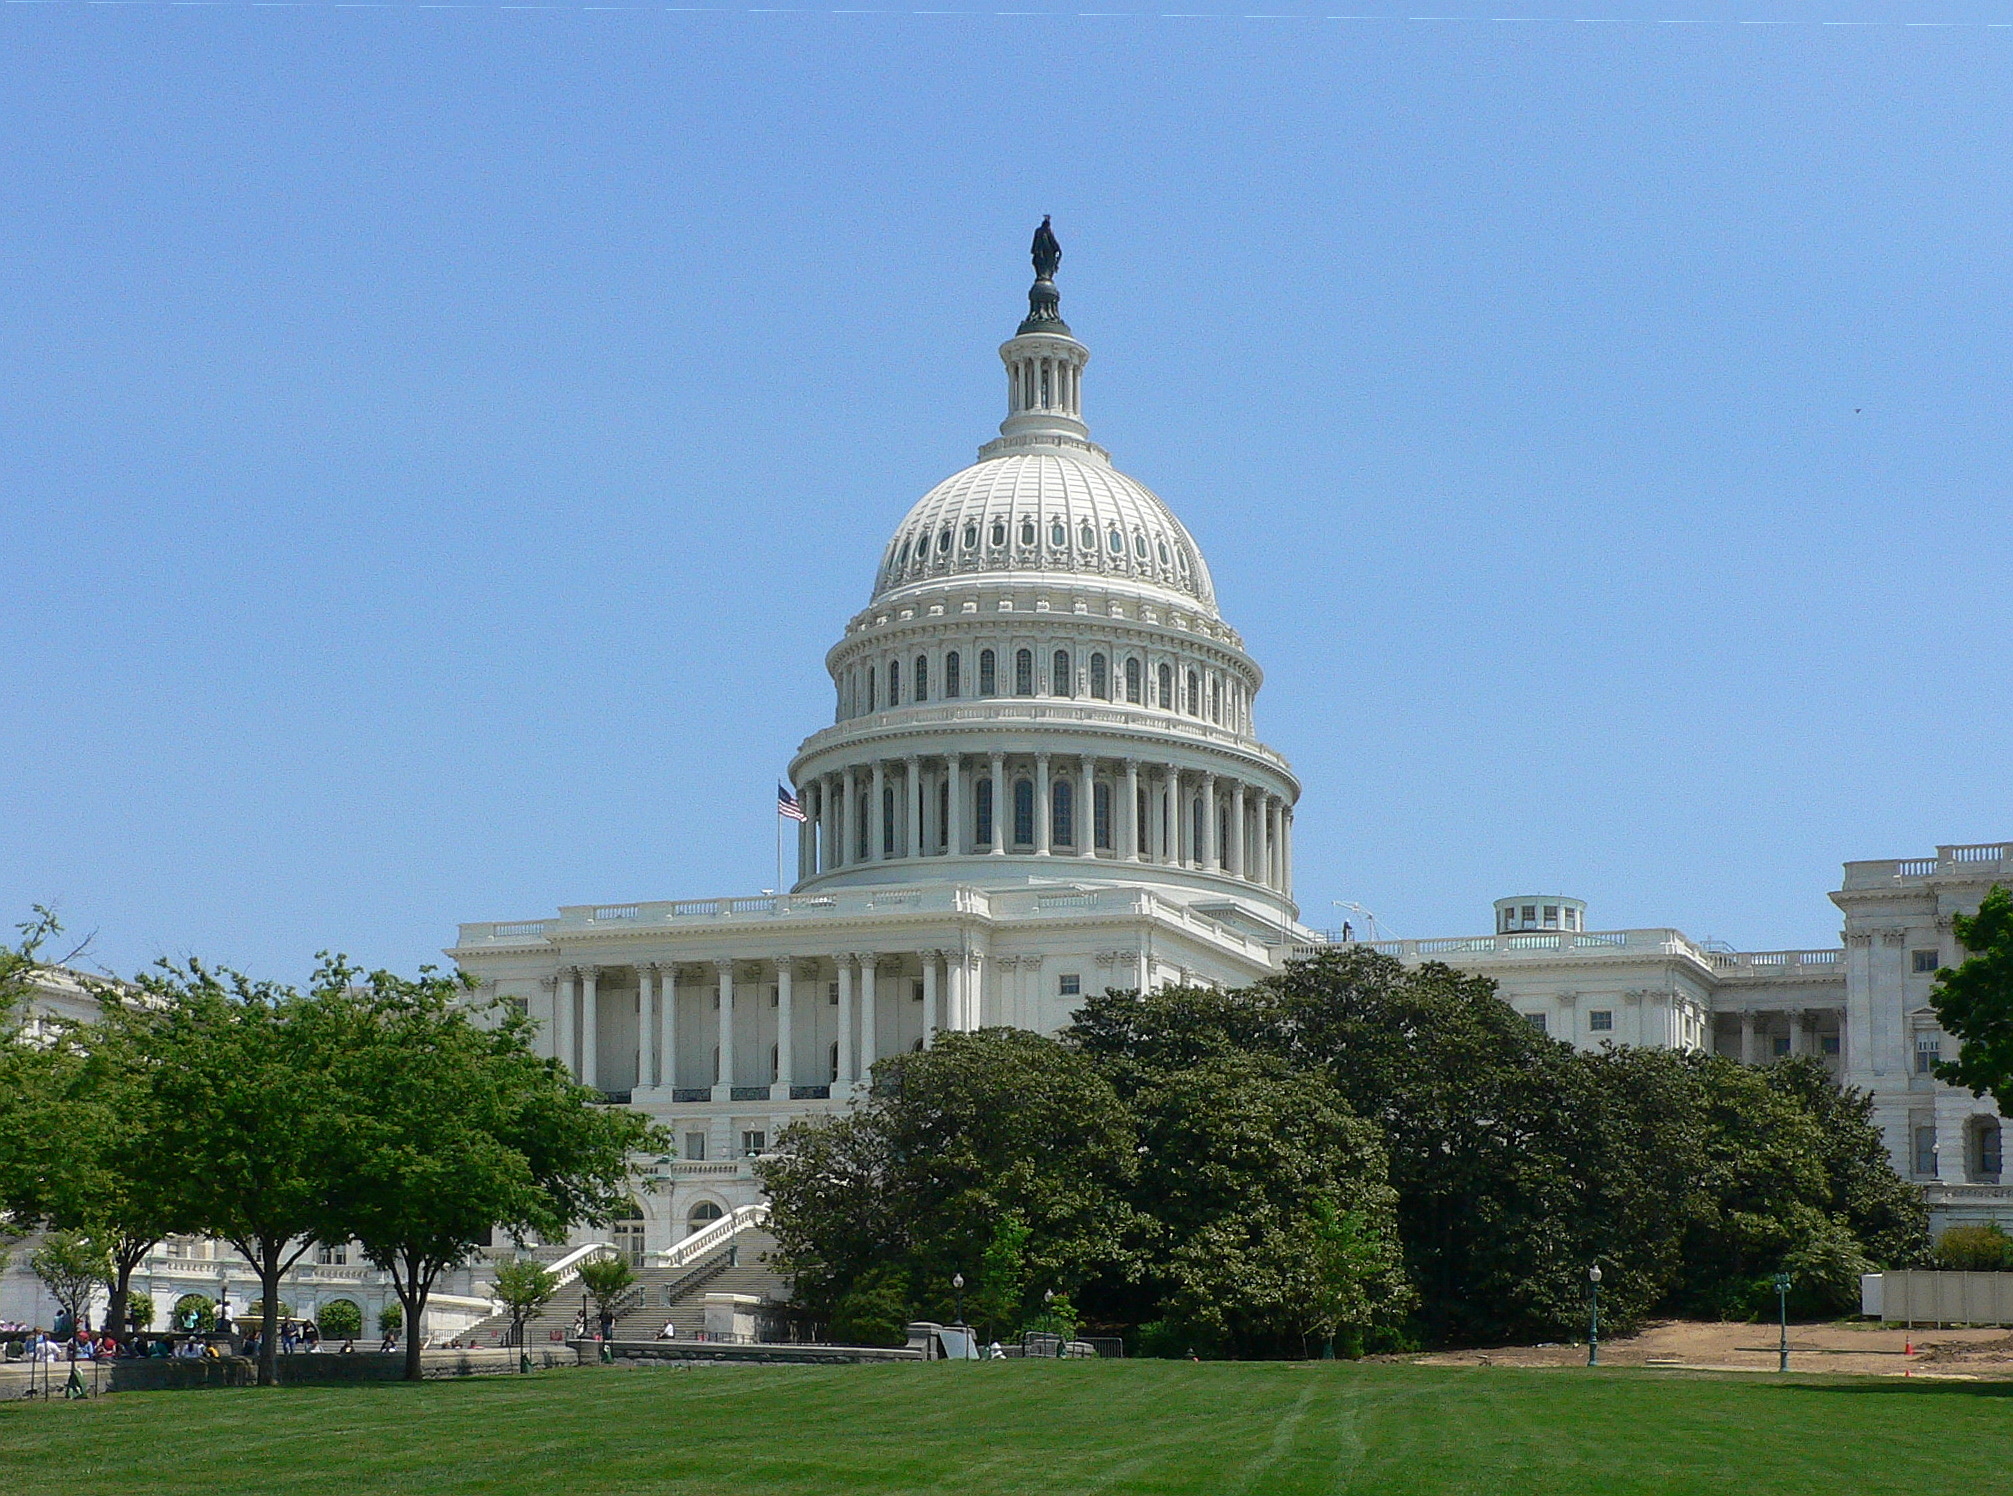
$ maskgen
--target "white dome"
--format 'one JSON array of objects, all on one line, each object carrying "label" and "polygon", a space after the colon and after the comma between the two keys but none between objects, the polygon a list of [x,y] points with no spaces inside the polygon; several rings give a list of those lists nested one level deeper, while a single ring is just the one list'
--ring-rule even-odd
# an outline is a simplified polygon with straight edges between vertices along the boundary
[{"label": "white dome", "polygon": [[1170,593],[1218,616],[1207,565],[1189,533],[1158,496],[1092,454],[1066,448],[1056,453],[1013,452],[981,461],[945,479],[922,498],[905,517],[886,550],[874,591],[874,599],[914,584],[990,576],[1022,582],[1041,577],[1095,577],[1122,579]]}]

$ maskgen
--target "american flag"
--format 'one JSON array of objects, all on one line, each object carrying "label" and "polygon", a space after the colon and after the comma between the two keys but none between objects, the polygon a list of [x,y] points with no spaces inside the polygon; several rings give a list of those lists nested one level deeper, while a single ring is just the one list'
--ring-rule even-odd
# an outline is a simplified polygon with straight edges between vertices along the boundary
[{"label": "american flag", "polygon": [[798,799],[786,788],[779,783],[777,792],[778,798],[777,811],[779,816],[801,822],[806,822],[808,818]]}]

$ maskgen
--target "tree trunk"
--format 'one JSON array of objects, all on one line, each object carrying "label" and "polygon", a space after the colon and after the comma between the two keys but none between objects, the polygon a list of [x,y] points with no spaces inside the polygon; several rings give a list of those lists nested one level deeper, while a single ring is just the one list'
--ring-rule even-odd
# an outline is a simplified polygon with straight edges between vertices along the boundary
[{"label": "tree trunk", "polygon": [[259,1267],[263,1299],[261,1315],[261,1341],[257,1381],[260,1386],[276,1386],[279,1281],[282,1273],[280,1258],[284,1243],[268,1246],[262,1255]]},{"label": "tree trunk", "polygon": [[405,1314],[407,1339],[405,1350],[404,1380],[416,1382],[423,1379],[421,1361],[423,1317],[435,1271],[409,1265],[404,1282],[400,1282],[398,1273],[394,1272],[394,1286]]},{"label": "tree trunk", "polygon": [[114,1252],[115,1277],[111,1285],[104,1330],[118,1338],[123,1343],[128,1337],[127,1315],[131,1276],[154,1242],[134,1243],[130,1241]]}]

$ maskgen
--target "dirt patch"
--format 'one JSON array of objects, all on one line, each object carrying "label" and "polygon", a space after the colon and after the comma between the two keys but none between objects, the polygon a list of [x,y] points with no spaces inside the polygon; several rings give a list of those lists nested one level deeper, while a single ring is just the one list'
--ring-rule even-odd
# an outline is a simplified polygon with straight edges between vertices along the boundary
[{"label": "dirt patch", "polygon": [[[2013,1378],[2013,1335],[1998,1327],[1912,1331],[1870,1323],[1845,1322],[1789,1326],[1790,1367],[1793,1371],[1905,1376],[1915,1374]],[[1651,1324],[1635,1335],[1601,1340],[1600,1359],[1603,1365],[1684,1367],[1715,1370],[1776,1371],[1779,1329],[1776,1325],[1673,1321]],[[1418,1364],[1535,1367],[1585,1365],[1588,1357],[1585,1342],[1450,1351],[1403,1358]]]}]

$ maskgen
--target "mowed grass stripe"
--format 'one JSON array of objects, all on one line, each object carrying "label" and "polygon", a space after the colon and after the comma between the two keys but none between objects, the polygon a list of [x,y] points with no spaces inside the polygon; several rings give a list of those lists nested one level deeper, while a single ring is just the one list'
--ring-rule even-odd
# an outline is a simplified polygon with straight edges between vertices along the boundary
[{"label": "mowed grass stripe", "polygon": [[518,1496],[564,1489],[609,1496],[824,1496],[828,1493],[1112,1493],[1116,1496],[1428,1496],[1651,1496],[1932,1496],[2002,1489],[2013,1384],[1325,1364],[1013,1363],[983,1365],[570,1371],[465,1382],[116,1396],[91,1403],[0,1406],[0,1465],[22,1489],[87,1490],[98,1496],[427,1493],[431,1496]]}]

